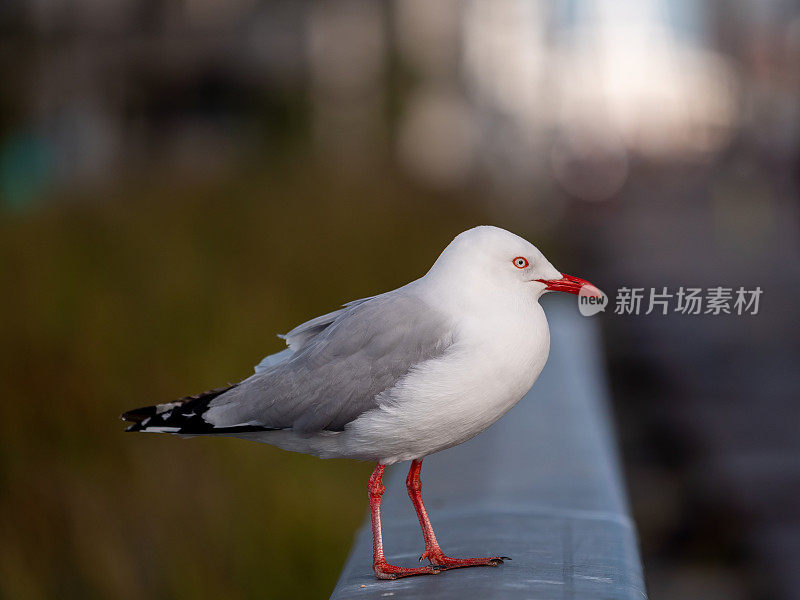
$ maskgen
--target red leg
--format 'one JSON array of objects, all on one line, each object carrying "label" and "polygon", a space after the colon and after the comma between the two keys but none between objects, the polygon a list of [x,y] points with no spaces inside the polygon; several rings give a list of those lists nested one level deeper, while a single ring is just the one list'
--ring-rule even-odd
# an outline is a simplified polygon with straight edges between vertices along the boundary
[{"label": "red leg", "polygon": [[446,556],[440,548],[422,500],[420,475],[422,460],[413,460],[411,464],[406,482],[409,495],[417,513],[424,538],[426,548],[420,559],[427,558],[432,564],[446,569],[453,568],[476,566],[497,566],[509,557],[488,557],[459,559]]},{"label": "red leg", "polygon": [[380,508],[381,499],[386,487],[382,483],[382,477],[385,466],[378,463],[370,478],[368,487],[373,535],[373,570],[378,579],[394,579],[407,576],[439,573],[441,569],[432,566],[412,568],[404,568],[388,564],[384,556],[381,531]]}]

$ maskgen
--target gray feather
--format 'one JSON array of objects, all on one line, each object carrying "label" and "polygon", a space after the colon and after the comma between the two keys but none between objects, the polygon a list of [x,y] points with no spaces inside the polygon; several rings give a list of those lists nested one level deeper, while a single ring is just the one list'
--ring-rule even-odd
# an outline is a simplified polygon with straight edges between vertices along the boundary
[{"label": "gray feather", "polygon": [[264,372],[273,367],[287,360],[292,357],[294,353],[289,347],[283,350],[274,354],[269,355],[263,358],[254,368],[255,373],[258,374]]},{"label": "gray feather", "polygon": [[255,423],[271,428],[290,428],[303,434],[325,430],[337,431],[366,411],[377,407],[376,396],[394,385],[416,365],[426,360],[442,355],[452,342],[451,325],[448,318],[411,294],[397,291],[352,303],[342,310],[308,321],[285,336],[294,354],[287,359],[261,371],[212,401],[204,418],[219,427]]},{"label": "gray feather", "polygon": [[289,359],[303,347],[306,342],[314,338],[350,308],[356,306],[374,298],[375,296],[352,301],[345,304],[343,308],[307,321],[296,327],[286,334],[277,336],[286,341],[288,348],[277,353],[266,356],[254,367],[255,374],[259,374],[276,365]]},{"label": "gray feather", "polygon": [[367,298],[351,301],[344,304],[343,308],[310,320],[296,327],[283,336],[279,336],[286,340],[287,345],[295,352],[298,352],[307,342],[315,337],[340,317],[349,312],[354,308],[379,296],[373,296]]}]

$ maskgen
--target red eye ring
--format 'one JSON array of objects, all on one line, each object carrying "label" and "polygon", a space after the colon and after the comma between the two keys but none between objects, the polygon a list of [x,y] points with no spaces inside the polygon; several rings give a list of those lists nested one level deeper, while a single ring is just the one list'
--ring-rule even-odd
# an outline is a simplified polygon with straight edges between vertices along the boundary
[{"label": "red eye ring", "polygon": [[522,269],[526,268],[530,265],[529,264],[528,260],[523,257],[519,256],[519,257],[514,258],[512,262],[517,268]]}]

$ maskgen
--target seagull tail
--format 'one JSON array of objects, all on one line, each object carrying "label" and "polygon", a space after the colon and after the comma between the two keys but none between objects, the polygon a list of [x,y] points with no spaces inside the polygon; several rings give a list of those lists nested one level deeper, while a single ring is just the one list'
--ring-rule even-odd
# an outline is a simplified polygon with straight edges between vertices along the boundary
[{"label": "seagull tail", "polygon": [[218,396],[234,388],[236,384],[226,386],[207,391],[200,394],[184,397],[172,402],[132,409],[122,414],[120,419],[133,423],[125,430],[129,432],[146,431],[179,433],[182,429],[196,428],[198,424],[196,421],[202,421],[200,416],[208,407],[209,402]]},{"label": "seagull tail", "polygon": [[209,434],[214,435],[270,431],[274,429],[251,423],[246,423],[232,426],[218,427],[207,421],[203,417],[208,410],[211,401],[232,389],[239,384],[230,385],[179,399],[173,402],[133,409],[122,414],[121,419],[133,423],[127,427],[126,432],[143,432],[170,433],[189,436]]}]

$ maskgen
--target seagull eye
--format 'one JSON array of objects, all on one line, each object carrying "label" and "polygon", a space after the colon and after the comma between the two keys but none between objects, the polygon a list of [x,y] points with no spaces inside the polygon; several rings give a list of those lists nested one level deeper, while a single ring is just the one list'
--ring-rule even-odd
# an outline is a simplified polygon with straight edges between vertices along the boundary
[{"label": "seagull eye", "polygon": [[518,269],[523,269],[529,266],[529,264],[528,260],[523,257],[517,257],[513,259],[514,266],[515,265]]}]

